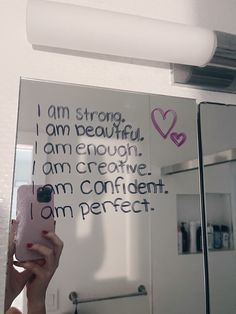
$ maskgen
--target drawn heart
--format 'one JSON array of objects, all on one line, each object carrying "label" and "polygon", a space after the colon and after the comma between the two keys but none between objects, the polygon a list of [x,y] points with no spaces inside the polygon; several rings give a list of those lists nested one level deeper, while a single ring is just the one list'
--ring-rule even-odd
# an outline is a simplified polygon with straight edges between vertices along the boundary
[{"label": "drawn heart", "polygon": [[174,132],[170,134],[170,137],[173,142],[179,147],[186,141],[187,137],[185,133],[181,132],[181,133]]},{"label": "drawn heart", "polygon": [[[151,120],[153,124],[153,125],[160,135],[165,139],[166,139],[174,127],[176,123],[177,119],[177,113],[173,110],[170,109],[166,111],[164,111],[160,108],[156,108],[152,110],[151,115]],[[165,122],[165,123],[162,122],[166,121]]]}]

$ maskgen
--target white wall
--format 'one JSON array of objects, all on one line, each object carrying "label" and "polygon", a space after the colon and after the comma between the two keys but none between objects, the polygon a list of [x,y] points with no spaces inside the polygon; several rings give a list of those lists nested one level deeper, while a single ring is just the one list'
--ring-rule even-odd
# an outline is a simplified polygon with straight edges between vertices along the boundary
[{"label": "white wall", "polygon": [[[26,40],[25,25],[25,18],[26,0],[1,0],[0,7],[0,16],[1,26],[0,30],[1,40],[1,54],[0,58],[1,80],[0,107],[0,132],[1,136],[0,143],[1,150],[0,157],[0,198],[3,198],[3,209],[0,215],[1,222],[0,232],[1,236],[0,247],[1,255],[0,259],[1,273],[4,273],[6,259],[7,223],[9,219],[9,215],[15,135],[17,112],[17,102],[20,76],[98,86],[152,93],[195,98],[199,100],[211,100],[236,103],[236,96],[190,89],[171,85],[171,79],[169,67],[161,63],[159,68],[128,63],[124,63],[47,53],[33,50]],[[84,5],[88,5],[137,14],[192,24],[206,26],[210,28],[236,33],[234,15],[236,4],[233,0],[226,3],[221,1],[187,0],[178,1],[178,4],[170,0],[166,1],[143,1],[125,0],[117,2],[103,0],[83,1],[75,0],[72,2]],[[0,304],[3,304],[4,294],[5,289],[1,288]],[[0,287],[4,287],[4,278],[1,277]],[[1,306],[0,311],[4,312]]]}]

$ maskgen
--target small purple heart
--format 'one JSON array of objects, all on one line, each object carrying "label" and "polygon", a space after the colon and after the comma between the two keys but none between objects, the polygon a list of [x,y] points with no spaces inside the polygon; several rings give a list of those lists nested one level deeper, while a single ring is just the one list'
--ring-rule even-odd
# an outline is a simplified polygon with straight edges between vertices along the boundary
[{"label": "small purple heart", "polygon": [[[151,115],[151,120],[153,124],[153,125],[160,135],[165,139],[167,138],[170,132],[171,132],[175,125],[177,120],[177,114],[174,110],[170,109],[166,111],[164,111],[160,108],[156,108],[152,110]],[[158,119],[160,116],[161,115],[163,121],[167,119],[167,115],[171,117],[172,120],[168,121],[167,122],[166,126],[166,130],[163,130],[158,123]],[[155,112],[160,113],[160,115],[157,116]]]},{"label": "small purple heart", "polygon": [[186,141],[187,137],[185,133],[181,132],[181,133],[174,132],[170,134],[170,137],[173,142],[179,147]]}]

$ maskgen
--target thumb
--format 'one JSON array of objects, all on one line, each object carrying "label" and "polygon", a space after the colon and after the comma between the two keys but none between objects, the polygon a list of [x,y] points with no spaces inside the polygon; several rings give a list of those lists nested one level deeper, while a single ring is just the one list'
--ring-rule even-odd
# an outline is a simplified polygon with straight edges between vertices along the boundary
[{"label": "thumb", "polygon": [[33,276],[32,272],[28,270],[24,270],[24,271],[20,273],[22,281],[22,283],[26,284],[27,281]]},{"label": "thumb", "polygon": [[[26,269],[21,272],[19,272],[16,270],[18,274],[18,277],[20,281],[22,288],[24,287],[24,286],[29,280],[33,275],[31,271]],[[21,264],[17,261],[14,261],[14,265],[17,266],[21,266],[18,264]]]}]

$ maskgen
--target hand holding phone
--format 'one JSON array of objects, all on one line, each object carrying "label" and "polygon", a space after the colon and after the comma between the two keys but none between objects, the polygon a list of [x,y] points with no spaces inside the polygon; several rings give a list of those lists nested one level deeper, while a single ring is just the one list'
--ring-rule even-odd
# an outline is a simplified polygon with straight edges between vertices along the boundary
[{"label": "hand holding phone", "polygon": [[[55,229],[53,210],[54,208],[54,195],[51,188],[46,185],[45,186],[27,185],[23,185],[18,188],[17,195],[17,203],[16,218],[17,228],[15,241],[16,243],[16,250],[15,255],[17,260],[22,261],[27,261],[41,259],[42,257],[39,253],[29,250],[28,248],[30,244],[37,243],[50,247],[52,243],[43,237],[43,231],[54,231]],[[47,215],[44,215],[46,211]]]}]

